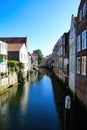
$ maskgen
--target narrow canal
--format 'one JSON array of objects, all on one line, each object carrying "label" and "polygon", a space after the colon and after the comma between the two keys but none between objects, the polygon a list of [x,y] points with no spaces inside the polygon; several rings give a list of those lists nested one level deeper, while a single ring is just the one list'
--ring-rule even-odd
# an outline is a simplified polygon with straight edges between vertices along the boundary
[{"label": "narrow canal", "polygon": [[[65,121],[64,123],[65,117],[64,103],[65,93],[64,88],[61,87],[58,82],[54,77],[55,76],[51,77],[50,76],[49,72],[43,71],[39,71],[41,72],[32,73],[28,80],[24,85],[14,86],[11,88],[9,88],[9,91],[8,91],[2,95],[0,95],[0,130],[68,130],[68,129],[65,128]],[[84,121],[79,121],[80,119],[78,117],[82,118],[81,120],[83,120],[84,119],[83,115],[84,111],[82,114],[81,113],[79,110],[77,115],[80,113],[81,115],[81,117],[79,116],[78,115],[76,121],[77,124],[75,128],[75,121],[74,122],[75,116],[75,110],[73,106],[71,117],[70,119],[71,123],[69,130],[73,130],[76,128],[80,130],[83,130],[83,127],[80,129],[82,127],[78,127],[79,122],[84,123],[82,122]],[[82,124],[82,125],[83,126],[84,124]]]}]

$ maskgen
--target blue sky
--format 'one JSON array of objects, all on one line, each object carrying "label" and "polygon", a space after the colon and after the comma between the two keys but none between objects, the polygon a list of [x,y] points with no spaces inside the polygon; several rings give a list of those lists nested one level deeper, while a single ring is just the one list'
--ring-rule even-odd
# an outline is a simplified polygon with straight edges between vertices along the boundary
[{"label": "blue sky", "polygon": [[59,39],[64,32],[68,32],[70,28],[71,16],[72,14],[77,15],[78,8],[79,6],[80,0],[1,0],[0,3],[0,37],[18,37],[18,36],[22,37],[26,36],[28,39],[28,44],[29,52],[31,53],[34,51],[32,50],[41,49],[42,52],[44,56],[48,55],[48,54],[52,53],[53,48],[58,39]]}]

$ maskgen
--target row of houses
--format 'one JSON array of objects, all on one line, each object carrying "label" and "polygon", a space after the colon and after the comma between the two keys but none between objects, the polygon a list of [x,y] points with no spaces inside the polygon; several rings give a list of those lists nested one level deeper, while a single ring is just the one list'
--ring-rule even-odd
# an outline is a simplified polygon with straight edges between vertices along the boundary
[{"label": "row of houses", "polygon": [[[18,61],[22,63],[24,67],[24,75],[26,76],[28,72],[29,72],[34,68],[32,67],[37,67],[38,65],[38,58],[37,54],[35,59],[35,54],[30,54],[28,50],[28,48],[27,37],[0,37],[0,83],[2,79],[1,75],[4,74],[6,74],[7,73],[8,75],[8,60],[14,60]],[[0,85],[1,87],[1,83]]]},{"label": "row of houses", "polygon": [[77,16],[72,15],[71,18],[71,22],[69,31],[64,33],[58,40],[55,45],[53,49],[53,51],[51,55],[51,58],[48,59],[51,60],[51,64],[49,64],[53,66],[55,72],[60,79],[69,86],[70,90],[74,93],[72,94],[76,94],[76,95],[81,102],[87,106],[87,0],[81,0],[80,4],[78,8]]}]

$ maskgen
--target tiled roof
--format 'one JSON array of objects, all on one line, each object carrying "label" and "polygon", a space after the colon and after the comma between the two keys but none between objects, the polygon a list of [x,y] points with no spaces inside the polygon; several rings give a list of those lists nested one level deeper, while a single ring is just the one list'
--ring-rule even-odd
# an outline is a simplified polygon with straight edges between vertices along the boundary
[{"label": "tiled roof", "polygon": [[[25,44],[28,49],[27,38],[28,37],[0,37],[0,40],[7,43],[8,44],[22,44],[22,45]],[[19,45],[19,46],[20,46],[20,45]]]},{"label": "tiled roof", "polygon": [[0,40],[5,42],[9,44],[12,43],[10,44],[15,43],[26,43],[27,41],[27,37],[0,37]]},{"label": "tiled roof", "polygon": [[11,44],[12,43],[8,44],[8,51],[19,51],[23,45],[24,44],[15,44],[17,43]]}]

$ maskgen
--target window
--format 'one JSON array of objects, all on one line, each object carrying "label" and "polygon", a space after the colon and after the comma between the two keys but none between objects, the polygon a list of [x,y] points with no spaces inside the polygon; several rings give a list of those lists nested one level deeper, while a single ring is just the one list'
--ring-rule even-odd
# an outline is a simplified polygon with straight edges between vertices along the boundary
[{"label": "window", "polygon": [[86,31],[82,32],[82,49],[85,49],[86,47]]},{"label": "window", "polygon": [[83,56],[82,59],[82,74],[85,75],[86,75],[86,56]]},{"label": "window", "polygon": [[79,56],[77,59],[77,73],[80,73],[80,60],[81,60]]},{"label": "window", "polygon": [[82,8],[79,13],[79,21],[83,20],[82,19]]},{"label": "window", "polygon": [[20,56],[20,60],[23,60],[23,54],[21,52]]},{"label": "window", "polygon": [[83,18],[86,14],[86,1],[83,6]]},{"label": "window", "polygon": [[80,47],[81,49],[80,44],[80,34],[77,38],[77,51],[80,51]]}]

